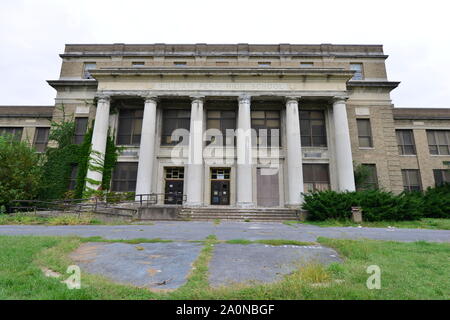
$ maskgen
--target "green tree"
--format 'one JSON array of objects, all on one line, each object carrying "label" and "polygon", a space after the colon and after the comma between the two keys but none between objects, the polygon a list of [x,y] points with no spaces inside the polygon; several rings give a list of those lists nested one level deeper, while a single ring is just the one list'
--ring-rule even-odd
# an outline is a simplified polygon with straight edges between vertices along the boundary
[{"label": "green tree", "polygon": [[34,150],[27,142],[17,141],[8,137],[4,137],[0,136],[0,207],[10,205],[13,200],[27,199],[32,199],[36,198],[39,189],[40,181],[42,174],[42,165],[43,157]]}]

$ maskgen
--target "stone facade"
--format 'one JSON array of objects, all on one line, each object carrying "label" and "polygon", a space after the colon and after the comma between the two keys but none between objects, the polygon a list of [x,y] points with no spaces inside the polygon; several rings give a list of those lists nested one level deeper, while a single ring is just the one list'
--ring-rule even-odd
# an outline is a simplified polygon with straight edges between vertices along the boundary
[{"label": "stone facade", "polygon": [[[108,129],[117,137],[123,126],[122,113],[128,110],[140,110],[140,116],[130,126],[142,126],[138,133],[140,141],[123,144],[124,149],[118,163],[135,163],[137,170],[133,191],[139,194],[157,194],[163,196],[157,202],[164,203],[171,185],[182,185],[183,203],[192,206],[208,206],[216,203],[215,193],[220,191],[219,205],[248,207],[257,206],[297,206],[302,201],[301,194],[308,188],[330,188],[336,190],[354,190],[353,164],[375,165],[378,187],[398,193],[405,189],[401,169],[420,169],[422,188],[434,185],[433,169],[447,169],[450,155],[429,155],[426,129],[450,130],[450,110],[427,109],[422,116],[414,110],[394,108],[389,94],[400,83],[387,80],[385,61],[387,57],[381,45],[293,45],[289,44],[269,45],[236,44],[232,45],[199,44],[185,45],[156,44],[142,45],[117,44],[103,45],[66,45],[62,58],[60,79],[47,81],[56,91],[55,108],[47,107],[47,118],[34,117],[38,109],[30,107],[28,119],[12,116],[20,107],[0,107],[0,126],[49,126],[49,119],[62,119],[62,106],[66,115],[95,120],[93,149],[102,154]],[[209,121],[210,111],[235,111],[236,145],[221,150],[232,154],[231,162],[220,163],[215,147],[204,141],[203,136],[209,124],[220,119]],[[163,144],[166,110],[185,110],[189,113],[190,135],[181,153],[174,155],[175,146]],[[270,148],[255,145],[255,137],[246,133],[260,120],[254,118],[257,111],[279,113],[279,119],[265,119],[266,123],[278,123],[280,147]],[[413,129],[417,155],[400,155],[395,129]],[[357,120],[370,120],[370,145],[361,148]],[[301,111],[320,111],[324,116],[323,120],[304,120]],[[183,178],[170,178],[166,172],[172,168],[183,168]],[[308,141],[320,138],[314,130],[325,131],[325,143],[308,145]],[[328,178],[321,172],[312,174],[316,169],[310,165],[326,165]],[[275,167],[277,175],[269,178],[262,175]],[[102,178],[96,171],[87,174],[94,181]],[[311,133],[305,133],[305,125],[312,126]],[[319,180],[310,181],[315,174]],[[269,198],[261,199],[263,193]]]}]

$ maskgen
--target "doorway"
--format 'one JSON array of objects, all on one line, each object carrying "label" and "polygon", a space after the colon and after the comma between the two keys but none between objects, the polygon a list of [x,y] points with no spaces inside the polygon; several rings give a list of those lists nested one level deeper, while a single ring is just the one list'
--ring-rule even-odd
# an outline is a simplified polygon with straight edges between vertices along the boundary
[{"label": "doorway", "polygon": [[230,205],[230,168],[211,168],[211,205]]},{"label": "doorway", "polygon": [[183,201],[184,175],[184,167],[165,167],[165,183],[164,200],[164,204],[182,205]]}]

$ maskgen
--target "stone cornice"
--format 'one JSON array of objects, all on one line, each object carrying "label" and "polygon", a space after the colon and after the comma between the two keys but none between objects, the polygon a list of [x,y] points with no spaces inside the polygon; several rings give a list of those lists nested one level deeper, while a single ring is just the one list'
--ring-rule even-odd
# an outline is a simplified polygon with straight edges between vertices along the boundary
[{"label": "stone cornice", "polygon": [[391,90],[397,88],[400,83],[401,82],[387,81],[378,81],[358,80],[352,80],[347,82],[347,87],[350,89],[358,87],[366,87],[381,88],[385,88]]},{"label": "stone cornice", "polygon": [[70,86],[76,86],[81,87],[79,86],[90,87],[97,87],[98,83],[96,80],[90,79],[81,79],[79,80],[47,80],[47,83],[51,86],[56,89],[61,87]]}]

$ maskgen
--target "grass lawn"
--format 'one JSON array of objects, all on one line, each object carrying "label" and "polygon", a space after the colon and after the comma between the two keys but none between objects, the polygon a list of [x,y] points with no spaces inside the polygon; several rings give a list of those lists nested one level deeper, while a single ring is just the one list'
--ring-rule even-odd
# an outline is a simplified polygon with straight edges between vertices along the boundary
[{"label": "grass lawn", "polygon": [[425,218],[420,220],[406,221],[385,221],[367,222],[363,222],[360,224],[354,222],[350,220],[337,220],[331,219],[323,221],[289,221],[283,222],[288,225],[303,224],[309,224],[324,227],[347,227],[352,226],[356,227],[360,225],[364,227],[376,227],[385,228],[389,226],[399,228],[410,228],[429,229],[433,229],[450,230],[450,219],[429,218]]},{"label": "grass lawn", "polygon": [[[337,240],[321,238],[319,242],[323,245],[335,248],[344,259],[344,264],[333,264],[326,268],[319,265],[310,265],[299,269],[279,282],[270,284],[249,284],[213,289],[208,286],[208,264],[218,240],[214,236],[210,236],[203,241],[203,248],[185,285],[174,291],[168,292],[153,292],[146,289],[117,284],[99,276],[81,273],[82,288],[78,290],[70,290],[58,279],[45,277],[39,267],[46,267],[61,273],[64,280],[69,276],[64,272],[71,263],[67,255],[82,243],[89,240],[75,237],[0,236],[0,299],[449,299],[450,281],[450,272],[448,265],[450,254],[450,243],[430,243],[424,242],[404,243],[385,241],[361,240]],[[366,268],[370,265],[378,265],[381,269],[381,290],[369,290],[366,286],[367,275]],[[145,238],[130,243],[145,242]],[[157,242],[159,239],[149,239],[148,242]]]}]

